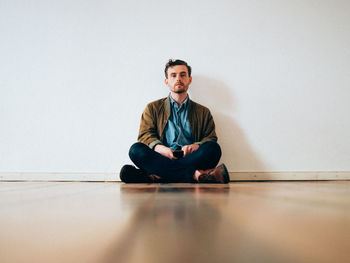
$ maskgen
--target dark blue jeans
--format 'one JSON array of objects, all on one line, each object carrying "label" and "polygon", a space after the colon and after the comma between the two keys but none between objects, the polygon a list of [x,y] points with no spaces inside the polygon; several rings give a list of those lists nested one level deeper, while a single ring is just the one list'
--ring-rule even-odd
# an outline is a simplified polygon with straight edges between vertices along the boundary
[{"label": "dark blue jeans", "polygon": [[190,183],[194,182],[193,177],[195,170],[202,170],[215,168],[221,157],[221,149],[218,143],[211,140],[200,145],[198,149],[192,153],[178,160],[173,160],[166,157],[151,149],[146,145],[142,143],[136,143],[132,145],[129,152],[129,156],[135,165],[149,174],[154,174],[162,178],[167,182],[179,183],[181,182],[186,183]]}]

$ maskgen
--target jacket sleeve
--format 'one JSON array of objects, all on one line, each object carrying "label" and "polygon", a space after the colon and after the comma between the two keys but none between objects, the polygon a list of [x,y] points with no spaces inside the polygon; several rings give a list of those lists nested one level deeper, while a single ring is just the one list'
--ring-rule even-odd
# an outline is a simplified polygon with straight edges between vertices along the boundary
[{"label": "jacket sleeve", "polygon": [[157,144],[163,144],[161,143],[159,135],[157,131],[157,122],[153,107],[149,104],[146,107],[146,108],[142,114],[140,124],[138,139],[138,141],[147,145],[151,148],[153,149]]},{"label": "jacket sleeve", "polygon": [[201,144],[207,141],[214,141],[216,142],[218,138],[217,137],[215,130],[215,125],[214,120],[208,108],[203,111],[203,117],[200,129],[200,140],[194,143],[195,144]]}]

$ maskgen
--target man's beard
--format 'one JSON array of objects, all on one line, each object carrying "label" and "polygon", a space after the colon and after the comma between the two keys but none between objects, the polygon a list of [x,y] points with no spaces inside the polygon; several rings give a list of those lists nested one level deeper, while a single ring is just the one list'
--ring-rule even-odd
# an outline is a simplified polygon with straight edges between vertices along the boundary
[{"label": "man's beard", "polygon": [[184,90],[177,90],[179,91],[174,91],[174,93],[181,94],[187,92]]},{"label": "man's beard", "polygon": [[187,90],[186,86],[182,83],[179,83],[175,84],[175,85],[173,89],[173,92],[179,94],[185,93]]},{"label": "man's beard", "polygon": [[182,88],[180,89],[176,89],[176,86],[174,87],[172,91],[175,93],[180,94],[185,93],[187,89],[186,88],[186,87],[181,85]]}]

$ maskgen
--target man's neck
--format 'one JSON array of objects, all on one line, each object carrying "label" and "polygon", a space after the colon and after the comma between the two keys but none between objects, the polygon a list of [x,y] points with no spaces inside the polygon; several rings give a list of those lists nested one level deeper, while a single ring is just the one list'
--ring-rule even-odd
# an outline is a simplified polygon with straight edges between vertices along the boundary
[{"label": "man's neck", "polygon": [[181,93],[177,93],[171,92],[171,94],[170,94],[172,98],[178,105],[178,107],[180,107],[187,97],[187,92]]}]

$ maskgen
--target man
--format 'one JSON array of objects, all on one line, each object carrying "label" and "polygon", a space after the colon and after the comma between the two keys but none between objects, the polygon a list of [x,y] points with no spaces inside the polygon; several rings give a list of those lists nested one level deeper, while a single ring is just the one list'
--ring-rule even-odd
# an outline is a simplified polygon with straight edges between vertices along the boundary
[{"label": "man", "polygon": [[229,176],[227,170],[224,164],[216,167],[221,156],[221,151],[220,147],[217,143],[217,137],[215,131],[215,125],[209,109],[191,100],[188,95],[188,89],[192,81],[191,72],[191,68],[185,61],[179,60],[169,60],[165,67],[165,83],[170,89],[170,93],[168,97],[149,103],[142,114],[138,138],[138,142],[132,145],[129,152],[130,158],[138,168],[131,165],[124,165],[120,172],[120,177],[123,182],[128,183],[147,183],[160,182],[183,183],[229,183]]}]

